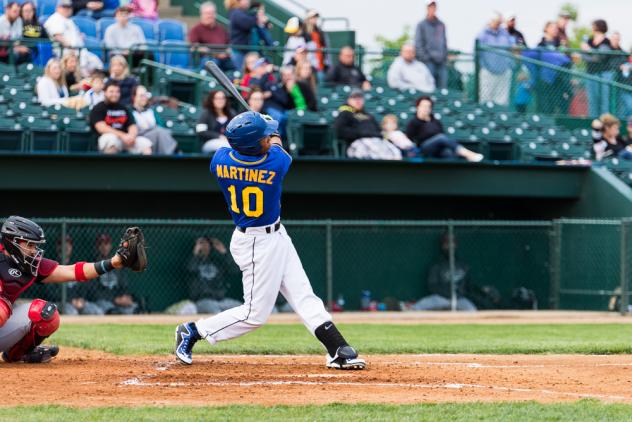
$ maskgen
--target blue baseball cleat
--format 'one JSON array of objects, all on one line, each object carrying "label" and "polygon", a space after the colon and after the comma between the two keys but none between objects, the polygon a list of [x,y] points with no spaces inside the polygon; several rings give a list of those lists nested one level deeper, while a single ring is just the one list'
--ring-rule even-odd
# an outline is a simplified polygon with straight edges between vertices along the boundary
[{"label": "blue baseball cleat", "polygon": [[177,359],[183,363],[191,365],[192,363],[192,348],[197,341],[201,339],[194,322],[188,322],[177,326],[175,332],[175,337],[176,343],[175,352]]}]

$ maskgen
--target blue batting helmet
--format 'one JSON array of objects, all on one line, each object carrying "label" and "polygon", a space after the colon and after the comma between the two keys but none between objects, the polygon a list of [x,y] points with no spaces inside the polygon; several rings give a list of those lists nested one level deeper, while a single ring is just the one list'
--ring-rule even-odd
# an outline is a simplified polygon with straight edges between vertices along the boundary
[{"label": "blue batting helmet", "polygon": [[259,155],[261,152],[260,140],[277,132],[278,126],[278,122],[274,120],[270,117],[257,112],[249,111],[240,114],[233,118],[228,124],[224,134],[232,148],[241,153],[248,155]]}]

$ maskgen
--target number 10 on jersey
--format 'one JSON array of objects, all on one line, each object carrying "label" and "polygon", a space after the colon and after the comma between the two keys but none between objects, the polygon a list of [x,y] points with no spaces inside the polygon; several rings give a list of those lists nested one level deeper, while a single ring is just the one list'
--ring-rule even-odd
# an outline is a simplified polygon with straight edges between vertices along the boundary
[{"label": "number 10 on jersey", "polygon": [[[263,192],[259,187],[253,186],[245,187],[241,192],[241,198],[242,206],[240,211],[237,201],[237,188],[233,185],[231,185],[227,188],[230,194],[231,204],[231,210],[235,213],[239,214],[242,213],[248,217],[252,217],[256,218],[261,216],[263,213]],[[254,209],[252,208],[253,198],[254,196]]]}]

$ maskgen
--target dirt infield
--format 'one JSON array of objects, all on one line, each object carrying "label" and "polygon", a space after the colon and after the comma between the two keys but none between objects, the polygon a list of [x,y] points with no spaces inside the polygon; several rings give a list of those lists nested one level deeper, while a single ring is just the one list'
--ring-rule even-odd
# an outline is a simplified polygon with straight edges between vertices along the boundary
[{"label": "dirt infield", "polygon": [[0,364],[6,390],[1,406],[44,404],[57,404],[83,407],[102,406],[254,404],[272,405],[281,404],[369,403],[404,403],[462,401],[510,401],[533,400],[544,402],[574,401],[584,398],[593,398],[607,402],[632,402],[632,356],[530,355],[415,355],[369,356],[367,371],[348,372],[325,369],[323,356],[197,356],[193,367],[176,364],[172,356],[120,357],[98,352],[64,348],[56,360],[46,365]]}]

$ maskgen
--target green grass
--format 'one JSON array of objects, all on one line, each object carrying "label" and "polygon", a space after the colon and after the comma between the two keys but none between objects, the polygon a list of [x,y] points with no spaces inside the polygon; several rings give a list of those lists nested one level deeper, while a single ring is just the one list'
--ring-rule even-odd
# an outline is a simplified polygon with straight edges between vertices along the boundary
[{"label": "green grass", "polygon": [[[632,325],[607,324],[603,325],[389,325],[341,324],[340,328],[346,339],[364,354],[439,353],[480,353],[503,354],[565,353],[586,354],[613,354],[632,353]],[[174,327],[166,325],[83,325],[64,324],[50,341],[63,345],[101,350],[117,354],[168,354],[173,350],[174,338]],[[211,346],[206,341],[196,347],[195,353],[240,354],[322,354],[323,350],[319,342],[309,334],[302,325],[268,325],[243,337]]]},{"label": "green grass", "polygon": [[254,406],[190,407],[93,408],[89,409],[80,409],[56,406],[19,407],[0,409],[0,421],[23,422],[44,420],[48,422],[75,420],[83,420],[111,422],[120,420],[147,421],[157,422],[164,421],[218,420],[233,421],[237,420],[270,421],[278,420],[307,421],[323,420],[328,421],[342,420],[401,421],[474,421],[478,420],[511,422],[528,420],[539,421],[606,421],[629,420],[632,410],[632,405],[612,404],[604,404],[596,401],[584,400],[573,403],[551,404],[541,404],[533,402],[511,403],[479,403],[400,405],[351,405],[335,404],[323,406],[276,406],[272,407]]}]

